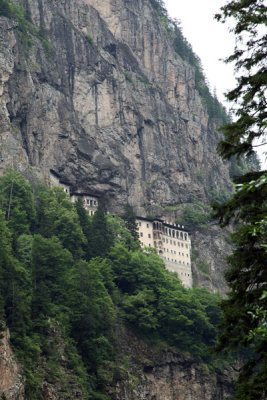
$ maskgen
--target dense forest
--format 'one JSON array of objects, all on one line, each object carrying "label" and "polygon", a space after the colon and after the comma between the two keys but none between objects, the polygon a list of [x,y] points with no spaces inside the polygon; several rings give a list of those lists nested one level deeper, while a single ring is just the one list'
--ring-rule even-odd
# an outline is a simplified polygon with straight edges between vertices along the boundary
[{"label": "dense forest", "polygon": [[[12,344],[19,359],[23,361],[26,384],[26,397],[32,400],[42,398],[41,385],[44,378],[52,382],[60,381],[68,391],[68,381],[77,382],[88,399],[110,399],[105,392],[106,385],[119,376],[123,366],[119,356],[116,335],[116,325],[123,322],[153,345],[175,346],[213,369],[216,363],[208,349],[215,343],[215,328],[220,316],[218,303],[219,297],[201,289],[185,289],[176,275],[167,271],[162,261],[152,249],[141,250],[136,235],[131,209],[126,205],[123,218],[105,214],[101,206],[92,218],[79,202],[72,204],[62,188],[49,188],[44,185],[34,187],[14,170],[10,170],[0,179],[0,225],[0,317],[10,329]],[[68,372],[62,373],[62,364]]]}]

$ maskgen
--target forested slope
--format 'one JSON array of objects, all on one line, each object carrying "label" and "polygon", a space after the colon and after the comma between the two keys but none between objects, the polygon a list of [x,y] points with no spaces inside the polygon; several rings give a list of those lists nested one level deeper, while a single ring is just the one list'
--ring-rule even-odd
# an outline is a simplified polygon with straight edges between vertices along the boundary
[{"label": "forested slope", "polygon": [[142,251],[121,218],[108,215],[100,208],[93,217],[89,216],[80,203],[71,203],[62,188],[49,189],[45,185],[33,186],[14,170],[9,170],[0,180],[1,205],[0,254],[0,304],[1,320],[6,322],[11,334],[11,341],[18,358],[22,362],[25,381],[25,399],[44,399],[47,387],[60,388],[61,398],[111,399],[117,383],[122,381],[128,366],[120,351],[121,338],[118,334],[118,324],[125,324],[134,332],[153,346],[178,348],[196,361],[206,364],[206,368],[213,372],[217,362],[207,349],[215,343],[215,329],[219,316],[218,297],[202,289],[185,289],[177,277],[166,270],[161,259],[151,250]]}]

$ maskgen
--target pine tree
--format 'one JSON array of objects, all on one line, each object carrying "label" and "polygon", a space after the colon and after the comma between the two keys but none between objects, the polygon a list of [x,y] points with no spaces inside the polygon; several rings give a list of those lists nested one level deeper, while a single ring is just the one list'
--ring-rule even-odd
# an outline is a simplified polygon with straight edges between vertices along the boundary
[{"label": "pine tree", "polygon": [[95,257],[99,256],[104,257],[108,252],[112,244],[112,240],[111,235],[108,228],[105,211],[100,204],[98,208],[93,216],[92,223],[92,256]]},{"label": "pine tree", "polygon": [[77,202],[75,203],[75,207],[78,215],[81,228],[85,237],[85,242],[83,246],[84,253],[84,257],[88,262],[92,257],[92,223],[88,213],[85,209],[83,205],[82,200],[79,198]]},{"label": "pine tree", "polygon": [[[266,268],[267,252],[267,175],[265,171],[257,172],[257,165],[252,172],[235,177],[236,189],[232,198],[224,204],[214,206],[222,227],[232,221],[237,225],[237,229],[231,237],[236,247],[228,259],[230,267],[226,275],[227,282],[231,290],[227,298],[222,304],[223,316],[220,326],[219,342],[217,349],[226,352],[235,351],[241,347],[246,355],[244,364],[240,371],[235,394],[235,400],[262,400],[266,398],[267,364],[267,335],[256,335],[262,331],[262,325],[267,323],[261,318],[256,318],[259,308],[263,311],[261,315],[266,315],[267,300],[264,294],[267,288],[267,272]],[[221,8],[221,13],[215,17],[223,22],[230,18],[234,18],[236,23],[233,30],[237,37],[237,45],[234,52],[226,61],[235,63],[236,68],[241,74],[237,81],[237,87],[227,94],[227,99],[235,103],[237,120],[220,128],[224,133],[225,138],[219,145],[218,149],[223,158],[237,157],[253,154],[256,139],[263,139],[266,134],[267,104],[266,92],[267,78],[266,58],[267,54],[267,36],[265,32],[266,26],[267,7],[262,0],[240,0],[231,2]]]},{"label": "pine tree", "polygon": [[124,212],[122,216],[122,217],[125,222],[126,227],[130,232],[132,236],[136,242],[139,242],[139,237],[137,229],[136,216],[134,212],[133,208],[128,202],[124,207]]}]

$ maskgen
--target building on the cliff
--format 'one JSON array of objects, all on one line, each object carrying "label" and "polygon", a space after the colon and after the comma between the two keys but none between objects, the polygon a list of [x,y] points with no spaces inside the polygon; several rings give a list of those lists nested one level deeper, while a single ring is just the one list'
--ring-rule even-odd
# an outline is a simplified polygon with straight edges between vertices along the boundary
[{"label": "building on the cliff", "polygon": [[177,272],[180,279],[186,287],[192,287],[191,253],[191,241],[188,232],[183,228],[185,227],[175,224],[171,224],[163,220],[156,218],[152,220],[141,217],[137,217],[137,223],[139,235],[139,239],[142,247],[152,247],[156,249],[158,254],[163,260],[167,269],[173,272]]},{"label": "building on the cliff", "polygon": [[99,204],[99,200],[97,196],[87,193],[73,192],[72,194],[70,187],[68,183],[61,180],[59,175],[53,170],[50,170],[50,175],[49,179],[50,187],[54,186],[58,186],[63,188],[65,193],[69,194],[70,196],[70,201],[74,203],[75,202],[79,199],[82,201],[84,208],[88,211],[91,216],[95,213],[97,209]]},{"label": "building on the cliff", "polygon": [[99,200],[97,196],[86,193],[82,193],[76,192],[78,193],[71,193],[70,198],[71,201],[74,202],[78,201],[78,199],[81,199],[84,207],[89,213],[89,215],[93,216],[97,209],[99,204]]},{"label": "building on the cliff", "polygon": [[53,170],[50,170],[49,182],[50,186],[50,187],[55,186],[63,187],[65,193],[70,194],[70,186],[68,183],[61,180],[59,175]]}]

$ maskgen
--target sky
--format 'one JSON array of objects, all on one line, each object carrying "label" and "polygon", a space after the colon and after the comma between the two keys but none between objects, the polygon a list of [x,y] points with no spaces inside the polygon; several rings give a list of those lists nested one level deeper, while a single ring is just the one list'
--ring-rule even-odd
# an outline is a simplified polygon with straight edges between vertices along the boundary
[{"label": "sky", "polygon": [[[233,34],[229,32],[229,26],[221,23],[214,19],[214,15],[219,12],[221,6],[228,2],[225,0],[206,0],[202,1],[196,0],[164,0],[165,5],[170,17],[177,19],[181,22],[181,27],[184,35],[191,45],[194,52],[200,58],[206,78],[212,93],[215,88],[218,98],[228,110],[231,105],[226,101],[223,94],[229,90],[235,88],[234,66],[230,64],[225,64],[222,60],[233,53],[235,42],[235,38]],[[266,146],[257,149],[260,157],[263,168],[267,168],[267,163],[266,158],[262,153],[267,150]]]},{"label": "sky", "polygon": [[206,0],[202,1],[196,0],[164,0],[167,9],[171,18],[176,18],[181,21],[181,25],[183,33],[191,45],[195,53],[200,57],[205,74],[210,85],[211,92],[216,87],[218,99],[227,106],[223,94],[229,89],[233,88],[235,84],[234,74],[232,65],[226,65],[220,60],[232,54],[235,42],[234,35],[230,33],[225,25],[214,20],[214,14],[218,12],[220,8],[226,1],[220,0]]}]

